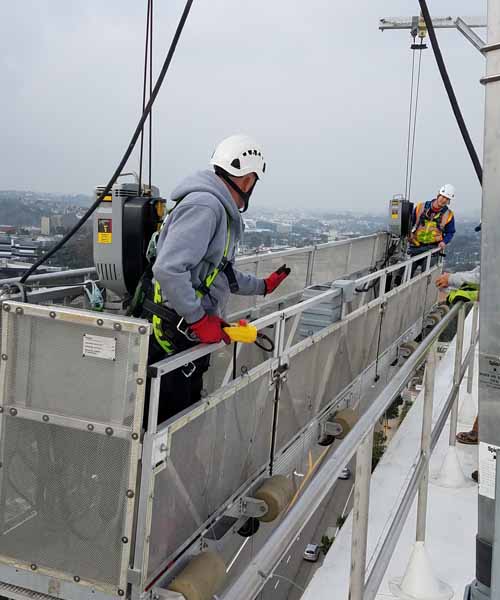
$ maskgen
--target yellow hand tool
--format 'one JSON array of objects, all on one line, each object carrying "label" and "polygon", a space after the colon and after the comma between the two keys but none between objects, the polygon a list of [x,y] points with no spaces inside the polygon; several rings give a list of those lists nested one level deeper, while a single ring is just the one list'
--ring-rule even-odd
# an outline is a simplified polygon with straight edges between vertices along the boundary
[{"label": "yellow hand tool", "polygon": [[256,327],[250,324],[245,320],[241,320],[237,323],[232,323],[222,329],[229,337],[233,342],[246,343],[255,343],[258,336],[258,332]]}]

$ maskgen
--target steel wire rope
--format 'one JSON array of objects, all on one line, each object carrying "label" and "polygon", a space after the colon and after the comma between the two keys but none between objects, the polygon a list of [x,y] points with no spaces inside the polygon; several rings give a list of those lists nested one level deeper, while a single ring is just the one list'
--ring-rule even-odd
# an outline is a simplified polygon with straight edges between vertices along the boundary
[{"label": "steel wire rope", "polygon": [[74,227],[51,249],[33,264],[21,278],[20,283],[24,283],[38,268],[58,251],[81,228],[101,203],[103,199],[110,191],[126,164],[135,146],[160,90],[171,63],[173,57],[179,40],[194,0],[187,0],[184,9],[177,26],[170,46],[149,100],[138,123],[127,148],[115,171],[106,186],[98,197]]},{"label": "steel wire rope", "polygon": [[[151,7],[150,26],[149,70],[149,93],[151,98],[153,90],[153,18],[154,0],[150,0]],[[152,186],[152,135],[153,137],[152,122],[153,112],[151,108],[149,119],[149,150],[148,163],[149,173],[148,171],[149,179],[149,187],[150,193]]]},{"label": "steel wire rope", "polygon": [[426,0],[419,0],[419,3],[425,24],[428,31],[429,37],[438,68],[454,114],[464,142],[472,162],[480,184],[482,184],[482,167],[476,151],[471,139],[461,111],[450,79],[447,70],[436,35],[433,23],[427,5]]},{"label": "steel wire rope", "polygon": [[[419,51],[418,69],[416,86],[415,93],[415,101],[413,119],[413,126],[412,139],[411,150],[410,169],[408,183],[408,194],[406,199],[410,201],[411,199],[411,190],[413,170],[414,160],[414,154],[416,134],[416,128],[418,109],[419,92],[420,84],[421,66],[422,52],[423,48],[421,47]],[[421,44],[422,47],[422,41]]]},{"label": "steel wire rope", "polygon": [[[144,62],[143,77],[142,111],[144,111],[146,104],[146,93],[148,69],[148,54],[150,41],[149,40],[151,13],[151,0],[148,0],[147,5],[146,27],[145,38]],[[138,193],[141,194],[142,186],[143,159],[144,141],[144,127],[142,127],[140,137],[139,173],[138,178]]]},{"label": "steel wire rope", "polygon": [[[406,162],[405,185],[405,199],[408,199],[408,182],[409,170],[410,148],[411,132],[412,116],[413,100],[414,82],[415,60],[415,52],[412,48],[412,63],[411,76],[410,97],[408,119],[407,147]],[[414,43],[417,35],[413,34],[413,41]]]}]

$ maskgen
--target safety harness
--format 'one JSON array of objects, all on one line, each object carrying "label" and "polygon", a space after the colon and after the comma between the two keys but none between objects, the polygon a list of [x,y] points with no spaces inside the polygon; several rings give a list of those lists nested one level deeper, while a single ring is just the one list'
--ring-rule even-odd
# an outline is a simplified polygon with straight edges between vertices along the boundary
[{"label": "safety harness", "polygon": [[[140,304],[142,315],[150,318],[153,326],[153,332],[157,343],[168,355],[190,347],[199,341],[189,333],[189,326],[182,317],[177,314],[175,310],[165,306],[165,302],[159,282],[153,280],[152,268],[156,257],[156,240],[159,235],[155,234],[152,239],[147,255],[150,262],[149,266],[138,287],[141,286],[140,298],[136,298],[138,291],[134,296],[134,312],[137,313],[137,308]],[[203,281],[195,290],[196,296],[200,299],[210,294],[210,289],[220,273],[224,273],[228,280],[230,291],[235,294],[239,288],[232,265],[228,258],[231,240],[230,225],[230,217],[226,209],[226,239],[222,258],[218,265],[205,277]],[[170,213],[178,206],[182,199],[180,199]]]},{"label": "safety harness", "polygon": [[426,207],[427,203],[418,203],[415,210],[416,216],[414,230],[411,237],[412,244],[416,246],[432,244],[438,243],[443,240],[443,233],[446,226],[453,218],[453,213],[447,207],[437,212],[431,210],[432,202]]}]

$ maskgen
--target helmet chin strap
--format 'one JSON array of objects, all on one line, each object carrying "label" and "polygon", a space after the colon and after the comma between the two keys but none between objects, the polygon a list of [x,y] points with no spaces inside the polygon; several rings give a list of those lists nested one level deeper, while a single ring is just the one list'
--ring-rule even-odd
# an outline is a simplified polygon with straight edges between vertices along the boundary
[{"label": "helmet chin strap", "polygon": [[256,178],[251,188],[246,192],[240,189],[238,185],[234,182],[226,171],[219,167],[215,167],[215,173],[225,181],[240,197],[244,203],[244,208],[240,209],[240,213],[244,213],[248,210],[249,202],[252,193],[259,178]]}]

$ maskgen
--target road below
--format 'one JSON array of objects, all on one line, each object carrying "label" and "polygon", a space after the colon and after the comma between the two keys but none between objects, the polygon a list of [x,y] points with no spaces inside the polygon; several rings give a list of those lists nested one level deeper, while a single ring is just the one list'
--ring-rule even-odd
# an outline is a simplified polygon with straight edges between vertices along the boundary
[{"label": "road below", "polygon": [[[305,561],[302,556],[308,543],[319,544],[328,527],[336,528],[337,520],[342,514],[348,501],[347,510],[350,510],[352,503],[352,497],[351,490],[354,482],[350,480],[338,480],[315,514],[311,517],[291,548],[285,555],[275,570],[275,576],[271,577],[259,596],[259,600],[299,600],[302,594],[302,590],[306,587],[316,570],[321,566],[324,557],[322,553],[316,563]],[[354,472],[353,464],[349,464],[352,473]]]}]

